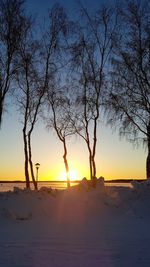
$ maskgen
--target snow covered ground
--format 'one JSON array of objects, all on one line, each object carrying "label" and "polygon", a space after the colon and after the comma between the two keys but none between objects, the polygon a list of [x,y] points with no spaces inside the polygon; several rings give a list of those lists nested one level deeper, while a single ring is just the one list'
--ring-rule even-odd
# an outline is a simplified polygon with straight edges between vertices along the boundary
[{"label": "snow covered ground", "polygon": [[96,189],[89,189],[85,181],[79,185],[66,190],[55,191],[43,189],[37,192],[33,191],[15,189],[14,192],[5,192],[0,193],[0,267],[131,267],[150,267],[150,187],[148,182],[139,183],[133,183],[133,188],[119,187],[105,187],[101,180],[98,184]]}]

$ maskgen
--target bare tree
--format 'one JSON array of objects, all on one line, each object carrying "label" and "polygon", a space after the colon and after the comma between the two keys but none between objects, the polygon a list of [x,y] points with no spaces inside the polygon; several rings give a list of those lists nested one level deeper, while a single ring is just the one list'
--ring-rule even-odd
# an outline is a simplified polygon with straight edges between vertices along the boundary
[{"label": "bare tree", "polygon": [[78,134],[83,138],[87,145],[89,156],[90,175],[94,188],[96,185],[96,165],[95,158],[96,154],[97,138],[97,131],[98,121],[100,117],[100,108],[102,104],[102,97],[105,92],[105,78],[107,71],[108,61],[112,48],[112,41],[116,26],[117,21],[114,15],[114,12],[105,7],[100,10],[96,12],[95,16],[91,16],[86,9],[82,6],[82,12],[84,17],[84,21],[80,23],[78,32],[77,37],[74,43],[71,48],[73,59],[72,59],[74,70],[76,70],[75,78],[77,82],[77,87],[79,88],[78,93],[76,104],[76,106],[78,101],[78,111],[74,125]]},{"label": "bare tree", "polygon": [[114,123],[116,119],[120,124],[120,133],[128,137],[128,140],[139,143],[138,141],[143,140],[147,145],[148,153],[146,167],[147,178],[150,178],[150,3],[147,1],[138,1],[133,0],[127,1],[126,5],[121,13],[121,17],[120,30],[118,34],[114,51],[114,55],[112,59],[112,70],[111,74],[112,82],[112,90],[110,94],[109,109],[111,113],[110,122]]},{"label": "bare tree", "polygon": [[36,122],[39,109],[44,92],[43,88],[41,88],[40,79],[40,74],[37,67],[38,66],[39,52],[37,44],[32,41],[31,39],[26,36],[23,43],[21,43],[19,52],[18,61],[17,81],[20,89],[18,99],[20,110],[23,116],[23,137],[24,143],[25,165],[25,169],[26,187],[30,189],[29,169],[28,165],[30,165],[32,179],[36,189],[37,189],[37,185],[35,181],[33,169],[32,159],[31,144],[31,135]]},{"label": "bare tree", "polygon": [[24,39],[20,45],[19,56],[19,66],[18,70],[17,75],[18,84],[22,92],[22,97],[20,94],[18,100],[20,104],[21,110],[24,118],[23,127],[24,152],[25,154],[25,167],[26,187],[29,188],[30,187],[29,168],[28,164],[30,166],[31,176],[36,190],[37,189],[37,185],[34,174],[32,159],[32,152],[31,139],[34,128],[37,121],[39,113],[41,109],[44,99],[45,94],[48,89],[51,82],[56,71],[56,64],[59,58],[58,54],[59,50],[59,34],[60,36],[63,28],[64,31],[63,18],[63,9],[59,5],[55,5],[49,12],[49,20],[48,29],[47,29],[39,42],[34,39],[31,24],[27,25],[24,34]]},{"label": "bare tree", "polygon": [[15,69],[14,66],[14,58],[18,49],[18,46],[22,37],[22,28],[26,19],[26,17],[24,13],[24,1],[22,0],[0,0],[0,126],[2,121],[2,116],[4,108],[5,99],[8,92],[11,88],[11,83],[14,76]]},{"label": "bare tree", "polygon": [[66,94],[64,89],[62,90],[58,89],[56,85],[52,88],[51,86],[51,90],[48,94],[47,100],[48,100],[49,107],[50,111],[47,113],[50,115],[49,120],[47,117],[47,126],[53,128],[55,131],[60,141],[62,142],[63,146],[64,153],[63,157],[65,166],[67,182],[67,187],[69,188],[70,187],[69,166],[67,156],[67,145],[66,140],[67,138],[75,133],[73,127],[72,128],[71,113],[72,115],[70,98]]},{"label": "bare tree", "polygon": [[[69,166],[67,158],[67,149],[66,138],[72,134],[72,129],[70,123],[70,110],[71,106],[70,103],[66,88],[63,85],[65,80],[66,73],[65,75],[66,68],[65,68],[68,63],[68,55],[67,51],[68,45],[68,41],[67,39],[69,34],[70,28],[70,23],[66,14],[64,10],[60,5],[56,4],[50,13],[52,23],[50,27],[51,31],[46,33],[45,43],[47,43],[47,38],[52,38],[54,41],[53,45],[54,45],[56,52],[53,58],[53,61],[51,66],[52,74],[47,85],[48,89],[46,100],[48,104],[48,113],[46,116],[46,122],[47,126],[54,129],[60,141],[63,143],[64,153],[63,157],[66,171],[67,181],[67,186],[69,189],[70,185],[69,170]],[[61,88],[60,90],[59,85]]]}]

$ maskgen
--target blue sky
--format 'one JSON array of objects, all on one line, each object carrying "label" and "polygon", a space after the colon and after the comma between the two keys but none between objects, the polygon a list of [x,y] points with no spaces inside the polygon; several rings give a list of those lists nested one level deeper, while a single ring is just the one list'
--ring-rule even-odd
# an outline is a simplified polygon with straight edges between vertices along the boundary
[{"label": "blue sky", "polygon": [[[106,127],[102,123],[98,130],[98,136],[99,138],[97,148],[97,176],[103,176],[108,179],[121,178],[145,178],[145,169],[146,151],[142,148],[135,148],[125,140],[120,140],[117,132],[113,133],[110,127]],[[9,103],[6,107],[6,111],[4,115],[2,127],[0,131],[0,162],[1,166],[0,171],[0,180],[13,180],[24,179],[24,156],[23,151],[22,128],[21,119],[12,103]],[[56,136],[54,132],[48,132],[42,122],[38,122],[33,137],[33,159],[34,163],[38,162],[41,164],[39,172],[39,176],[41,180],[50,180],[61,179],[64,168],[62,156],[63,151],[62,149],[62,145]],[[77,170],[78,176],[77,178],[81,178],[88,175],[88,155],[86,145],[77,137],[68,140],[68,159],[72,169]],[[27,6],[32,13],[37,13],[41,19],[46,15],[47,8],[56,3],[57,1],[49,1],[43,0],[31,1],[27,0]],[[59,3],[63,4],[71,14],[71,16],[75,16],[78,9],[77,1],[59,1]],[[87,1],[85,0],[81,2],[90,9],[97,8],[102,1]],[[110,5],[113,1],[109,1]]]}]

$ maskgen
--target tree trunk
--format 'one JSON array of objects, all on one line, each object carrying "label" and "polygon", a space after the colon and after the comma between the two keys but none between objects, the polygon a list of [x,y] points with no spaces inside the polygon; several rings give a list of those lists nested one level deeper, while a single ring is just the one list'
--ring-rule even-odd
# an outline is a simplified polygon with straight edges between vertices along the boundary
[{"label": "tree trunk", "polygon": [[146,175],[147,179],[150,179],[150,121],[147,128],[147,145],[148,143],[147,147],[148,149],[148,153],[146,161]]},{"label": "tree trunk", "polygon": [[66,172],[67,182],[67,188],[70,188],[70,182],[69,171],[69,167],[67,159],[67,149],[65,140],[63,141],[64,149],[64,155],[63,155]]},{"label": "tree trunk", "polygon": [[92,156],[92,164],[93,170],[92,181],[92,185],[95,189],[97,182],[96,171],[96,167],[95,160]]},{"label": "tree trunk", "polygon": [[92,162],[92,156],[90,152],[88,153],[90,153],[89,157],[89,161],[90,171],[90,179],[92,180],[93,175]]},{"label": "tree trunk", "polygon": [[150,147],[148,150],[148,153],[146,161],[146,173],[147,179],[150,179]]},{"label": "tree trunk", "polygon": [[25,162],[24,169],[25,167],[25,174],[26,184],[26,188],[30,188],[29,171],[28,173],[28,153],[27,140],[26,136],[25,129],[23,129],[23,133],[24,147]]},{"label": "tree trunk", "polygon": [[93,156],[92,160],[93,170],[93,177],[96,177],[96,167],[95,158]]},{"label": "tree trunk", "polygon": [[96,173],[96,166],[95,159],[96,151],[97,137],[97,118],[95,118],[94,123],[94,134],[93,143],[93,147],[92,162],[93,174],[92,179],[92,183],[93,187],[96,187],[96,180],[97,182]]},{"label": "tree trunk", "polygon": [[34,185],[35,191],[36,189],[37,191],[38,187],[37,183],[35,179],[33,167],[32,158],[31,143],[31,134],[29,131],[28,136],[28,145],[29,159],[30,168],[32,180]]},{"label": "tree trunk", "polygon": [[89,135],[87,130],[86,129],[86,133],[88,137],[86,140],[87,146],[89,153],[89,161],[90,175],[90,179],[92,182],[93,172],[92,157],[92,152],[90,146]]}]

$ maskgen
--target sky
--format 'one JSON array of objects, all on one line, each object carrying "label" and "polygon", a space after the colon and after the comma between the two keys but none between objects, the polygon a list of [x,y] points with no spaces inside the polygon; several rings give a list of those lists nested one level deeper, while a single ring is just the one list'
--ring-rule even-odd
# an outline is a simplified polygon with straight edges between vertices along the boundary
[{"label": "sky", "polygon": [[[124,139],[120,140],[118,133],[112,131],[111,127],[106,127],[103,122],[99,125],[98,134],[98,138],[96,162],[97,164],[97,177],[102,176],[106,179],[129,179],[127,178],[136,179],[145,178],[145,170],[146,152],[143,147],[136,148],[134,147]],[[16,107],[13,106],[13,104],[8,102],[4,116],[2,126],[0,132],[0,180],[24,180],[24,159],[23,144],[21,119],[16,111]],[[40,121],[39,121],[33,133],[33,160],[34,164],[38,162],[40,163],[39,174],[39,180],[64,180],[64,172],[65,172],[63,160],[63,150],[62,145],[53,131],[47,131],[44,124]],[[89,176],[88,155],[86,144],[78,137],[74,137],[68,140],[68,159],[73,178],[76,179],[81,179]],[[26,4],[28,9],[32,12],[37,14],[41,18],[45,16],[47,8],[56,3],[56,1],[41,0],[34,1],[28,0]],[[63,4],[73,17],[75,15],[78,9],[77,3],[73,0],[67,1],[59,1],[59,3]],[[97,1],[85,0],[81,2],[90,9],[98,7],[102,1]],[[109,1],[110,5],[113,1]]]}]

